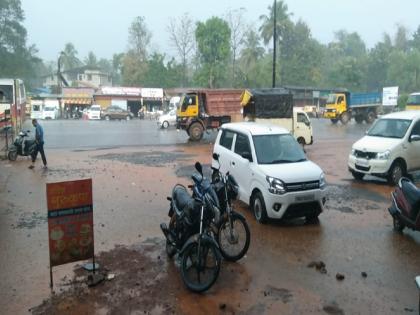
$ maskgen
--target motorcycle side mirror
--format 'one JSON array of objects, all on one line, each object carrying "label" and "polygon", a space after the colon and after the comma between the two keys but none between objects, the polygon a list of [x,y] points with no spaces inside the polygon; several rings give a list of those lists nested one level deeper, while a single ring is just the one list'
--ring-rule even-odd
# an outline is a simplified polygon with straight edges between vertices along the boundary
[{"label": "motorcycle side mirror", "polygon": [[215,153],[214,152],[212,156],[215,161],[219,161],[219,154]]},{"label": "motorcycle side mirror", "polygon": [[195,163],[195,168],[200,174],[200,175],[204,176],[203,175],[202,165],[198,162]]}]

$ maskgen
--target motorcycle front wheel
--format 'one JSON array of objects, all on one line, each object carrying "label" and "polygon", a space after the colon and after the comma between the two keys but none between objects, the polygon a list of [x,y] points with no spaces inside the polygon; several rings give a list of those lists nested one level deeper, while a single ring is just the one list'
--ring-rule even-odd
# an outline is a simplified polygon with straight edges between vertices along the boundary
[{"label": "motorcycle front wheel", "polygon": [[188,289],[194,292],[203,292],[209,289],[214,284],[218,277],[220,271],[221,257],[218,248],[210,242],[206,242],[202,240],[200,243],[196,241],[190,244],[183,252],[181,266],[181,275],[184,283]]},{"label": "motorcycle front wheel", "polygon": [[8,159],[11,161],[15,161],[17,158],[17,151],[13,150],[14,151],[9,151],[8,154]]},{"label": "motorcycle front wheel", "polygon": [[230,221],[228,216],[226,216],[226,220],[221,223],[218,230],[217,239],[220,249],[221,254],[226,260],[231,261],[236,261],[242,258],[246,254],[250,244],[250,232],[249,227],[245,219],[241,216],[234,212],[232,212]]}]

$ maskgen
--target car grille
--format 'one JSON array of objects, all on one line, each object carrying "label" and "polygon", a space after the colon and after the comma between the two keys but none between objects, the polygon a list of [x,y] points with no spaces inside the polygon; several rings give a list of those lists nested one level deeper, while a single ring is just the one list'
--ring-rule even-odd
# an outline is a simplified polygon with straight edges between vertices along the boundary
[{"label": "car grille", "polygon": [[286,191],[289,192],[304,191],[308,190],[317,189],[319,188],[319,181],[308,181],[310,182],[291,183],[287,183],[286,186]]},{"label": "car grille", "polygon": [[369,171],[371,167],[369,166],[370,167],[361,166],[356,164],[355,167],[357,170],[368,171]]},{"label": "car grille", "polygon": [[370,160],[368,159],[372,159],[376,158],[377,153],[373,152],[364,152],[356,149],[354,154],[356,158],[364,158]]}]

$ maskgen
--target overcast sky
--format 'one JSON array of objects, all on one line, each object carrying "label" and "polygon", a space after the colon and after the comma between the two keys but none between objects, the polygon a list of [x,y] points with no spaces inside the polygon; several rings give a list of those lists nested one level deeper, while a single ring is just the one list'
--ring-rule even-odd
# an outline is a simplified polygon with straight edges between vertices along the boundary
[{"label": "overcast sky", "polygon": [[[46,60],[55,60],[67,42],[72,42],[79,53],[78,57],[83,60],[91,50],[100,58],[111,58],[113,54],[126,51],[128,40],[128,29],[135,16],[144,16],[147,24],[152,33],[152,47],[161,52],[174,55],[166,29],[170,19],[177,19],[187,11],[193,19],[203,21],[212,16],[223,17],[229,9],[246,8],[246,18],[256,26],[260,25],[258,18],[261,14],[268,14],[267,8],[274,1],[264,0],[152,0],[25,0],[21,0],[26,19],[24,24],[28,32],[29,44],[35,44],[39,50],[39,56]],[[413,33],[420,23],[420,0],[290,0],[286,2],[293,15],[292,20],[303,19],[309,26],[314,37],[323,43],[327,43],[333,40],[334,32],[340,29],[344,29],[350,32],[357,31],[370,48],[381,40],[384,32],[394,34],[397,23],[407,27]]]}]

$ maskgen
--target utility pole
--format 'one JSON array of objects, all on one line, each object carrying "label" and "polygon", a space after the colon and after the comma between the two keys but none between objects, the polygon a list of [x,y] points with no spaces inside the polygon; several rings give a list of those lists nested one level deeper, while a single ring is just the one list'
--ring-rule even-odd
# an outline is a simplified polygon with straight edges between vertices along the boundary
[{"label": "utility pole", "polygon": [[58,99],[59,103],[59,109],[60,115],[59,113],[60,118],[63,118],[62,99],[62,89],[61,70],[61,60],[63,56],[65,53],[62,51],[61,50],[57,63],[57,87],[58,89],[57,94],[61,95],[60,96]]},{"label": "utility pole", "polygon": [[276,56],[277,36],[276,25],[277,15],[276,4],[277,0],[274,0],[274,4],[273,8],[274,14],[273,37],[273,64],[272,83],[272,87],[275,88],[276,86]]}]

